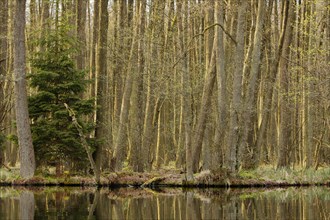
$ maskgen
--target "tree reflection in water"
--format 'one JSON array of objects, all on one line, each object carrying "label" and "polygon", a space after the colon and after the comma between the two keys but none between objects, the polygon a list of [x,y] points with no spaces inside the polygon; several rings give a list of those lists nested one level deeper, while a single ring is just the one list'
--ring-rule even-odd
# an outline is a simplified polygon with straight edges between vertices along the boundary
[{"label": "tree reflection in water", "polygon": [[25,189],[19,188],[10,188],[2,187],[0,191],[0,219],[116,219],[238,219],[327,219],[330,215],[329,205],[330,201],[330,189],[326,187],[290,188],[263,189],[259,188],[235,189],[196,189],[164,188],[155,190],[151,189],[119,188],[112,189],[104,188],[99,189],[91,188],[65,188],[57,187]]}]

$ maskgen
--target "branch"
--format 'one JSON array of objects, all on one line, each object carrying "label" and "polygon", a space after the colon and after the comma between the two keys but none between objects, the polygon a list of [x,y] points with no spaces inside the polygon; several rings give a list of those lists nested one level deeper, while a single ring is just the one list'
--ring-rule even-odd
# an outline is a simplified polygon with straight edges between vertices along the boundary
[{"label": "branch", "polygon": [[95,175],[96,182],[99,184],[100,182],[100,174],[98,170],[94,160],[91,153],[90,147],[87,142],[86,139],[86,138],[83,132],[82,127],[78,122],[76,118],[74,110],[69,107],[68,104],[64,103],[64,105],[69,113],[69,115],[72,119],[72,121],[74,125],[78,131],[82,144],[85,149],[86,152],[90,163],[92,168]]},{"label": "branch", "polygon": [[203,34],[205,34],[205,32],[211,28],[216,27],[214,26],[219,26],[228,37],[232,40],[235,45],[237,45],[237,41],[233,38],[229,32],[225,30],[225,28],[219,23],[215,23],[209,26],[204,29]]},{"label": "branch", "polygon": [[[204,29],[202,33],[195,34],[190,41],[189,40],[188,47],[189,47],[194,39],[199,36],[203,36],[206,32],[207,31],[212,28],[216,26],[219,26],[223,31],[231,40],[235,45],[235,46],[237,45],[237,41],[233,38],[229,32],[225,30],[225,28],[219,23],[215,23],[205,28]],[[184,54],[179,58],[177,62],[176,61],[172,67],[173,68],[184,58],[190,49],[188,49],[182,53]]]}]

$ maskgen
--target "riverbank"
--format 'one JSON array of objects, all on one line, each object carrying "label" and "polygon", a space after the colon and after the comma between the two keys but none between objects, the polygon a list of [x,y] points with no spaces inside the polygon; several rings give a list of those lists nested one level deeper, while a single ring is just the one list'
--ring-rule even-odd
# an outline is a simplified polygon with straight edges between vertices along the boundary
[{"label": "riverbank", "polygon": [[317,169],[319,170],[307,169],[296,170],[284,169],[275,170],[271,167],[265,167],[254,170],[246,170],[240,171],[236,176],[222,170],[216,172],[208,170],[195,174],[193,181],[187,182],[184,174],[177,170],[170,169],[147,173],[128,172],[104,173],[101,178],[100,184],[96,184],[93,176],[83,176],[66,174],[58,177],[54,175],[46,175],[38,174],[34,177],[29,179],[23,179],[19,177],[18,170],[14,169],[10,171],[5,169],[0,169],[0,185],[5,186],[106,186],[110,187],[121,186],[149,187],[162,186],[191,187],[261,187],[294,186],[325,185],[330,186],[330,167],[324,167]]}]

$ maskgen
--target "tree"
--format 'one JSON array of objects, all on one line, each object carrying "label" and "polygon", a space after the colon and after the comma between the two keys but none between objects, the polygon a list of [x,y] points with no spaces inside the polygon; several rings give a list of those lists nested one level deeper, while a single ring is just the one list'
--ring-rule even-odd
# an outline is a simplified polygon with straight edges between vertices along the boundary
[{"label": "tree", "polygon": [[[257,15],[256,26],[254,34],[253,42],[249,42],[253,47],[252,51],[251,68],[248,81],[247,91],[245,97],[242,117],[244,122],[242,129],[241,148],[245,155],[242,159],[244,168],[249,168],[254,167],[258,164],[259,154],[259,149],[254,146],[253,138],[248,138],[253,136],[255,126],[251,125],[255,123],[257,116],[257,108],[256,103],[257,97],[257,93],[259,86],[258,81],[259,83],[260,74],[261,56],[263,29],[265,13],[265,2],[262,0],[258,0],[258,10]],[[248,154],[248,152],[253,152],[252,154]]]},{"label": "tree", "polygon": [[97,146],[94,156],[97,168],[97,169],[101,170],[102,166],[103,155],[106,149],[112,142],[111,122],[109,124],[110,117],[107,116],[110,116],[107,99],[108,101],[107,94],[108,89],[107,85],[108,83],[107,62],[107,41],[108,19],[108,0],[100,0],[98,5],[99,9],[98,8],[99,15],[94,16],[99,16],[98,23],[99,31],[98,35],[96,57],[96,64],[95,73],[97,77],[97,86],[96,101],[98,108],[96,114],[96,121],[95,138],[104,140]]},{"label": "tree", "polygon": [[226,167],[235,173],[238,169],[241,161],[242,151],[240,146],[241,124],[242,103],[242,99],[241,95],[242,91],[242,78],[243,74],[244,54],[244,33],[246,21],[245,17],[247,5],[247,1],[241,0],[238,11],[236,41],[237,41],[236,50],[235,65],[235,69],[233,77],[233,81],[232,102],[230,110],[230,116],[229,131],[227,141],[228,149],[229,153],[227,155]]},{"label": "tree", "polygon": [[35,170],[35,158],[31,132],[28,108],[26,79],[26,75],[25,71],[26,65],[25,57],[26,53],[25,42],[25,18],[26,0],[16,0],[16,7],[14,23],[14,63],[15,85],[15,103],[16,115],[17,131],[18,141],[20,149],[20,175],[24,178],[29,178],[33,177]]},{"label": "tree", "polygon": [[[90,133],[93,129],[93,124],[82,121],[82,116],[87,115],[92,113],[94,109],[94,101],[91,99],[81,100],[81,94],[86,90],[87,82],[85,79],[85,71],[77,70],[72,57],[76,51],[76,40],[68,35],[69,28],[64,22],[57,25],[57,29],[49,29],[46,35],[40,39],[41,45],[44,50],[37,52],[32,60],[32,73],[30,74],[31,86],[37,91],[30,98],[29,106],[30,114],[33,122],[32,127],[33,142],[36,150],[36,158],[39,165],[56,165],[58,175],[60,172],[60,167],[63,162],[70,162],[74,164],[76,168],[81,169],[85,168],[87,164],[87,156],[85,151],[79,138],[79,131],[72,125],[70,117],[63,103],[67,104],[74,110],[84,133]],[[92,144],[92,138],[89,143]]]}]

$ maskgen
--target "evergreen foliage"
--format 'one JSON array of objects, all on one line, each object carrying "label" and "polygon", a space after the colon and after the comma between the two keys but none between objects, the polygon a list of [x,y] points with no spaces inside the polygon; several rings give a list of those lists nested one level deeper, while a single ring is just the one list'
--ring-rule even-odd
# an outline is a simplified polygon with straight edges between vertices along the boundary
[{"label": "evergreen foliage", "polygon": [[[73,125],[70,117],[64,105],[65,102],[75,111],[76,115],[86,134],[92,131],[94,127],[92,123],[88,122],[85,117],[93,112],[94,104],[94,100],[83,100],[82,95],[88,82],[85,78],[85,72],[76,69],[73,58],[77,44],[73,37],[69,35],[69,30],[67,26],[61,24],[54,30],[50,30],[40,41],[41,50],[34,55],[32,61],[32,72],[29,77],[31,87],[35,89],[35,93],[29,98],[29,109],[32,120],[32,129],[33,141],[38,165],[53,165],[62,162],[73,162],[76,168],[83,168],[89,164],[87,160],[87,155],[82,146],[77,129]],[[90,139],[91,145],[94,140]]]}]

